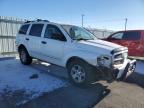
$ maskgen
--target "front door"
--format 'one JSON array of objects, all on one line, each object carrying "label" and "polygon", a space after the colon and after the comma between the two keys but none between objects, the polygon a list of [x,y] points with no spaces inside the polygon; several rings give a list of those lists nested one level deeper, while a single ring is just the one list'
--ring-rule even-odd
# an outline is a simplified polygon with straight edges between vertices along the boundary
[{"label": "front door", "polygon": [[139,57],[143,55],[142,47],[143,47],[141,43],[141,32],[137,31],[126,31],[125,33],[124,31],[122,42],[121,40],[121,45],[128,47],[129,52],[129,56],[139,56]]},{"label": "front door", "polygon": [[115,33],[110,36],[109,36],[107,40],[114,43],[121,45],[122,40],[123,36],[124,33],[122,32],[118,32],[116,33]]},{"label": "front door", "polygon": [[62,32],[61,31],[57,26],[48,24],[45,30],[44,36],[41,42],[41,51],[43,58],[43,60],[47,61],[51,63],[53,63],[59,65],[62,63],[64,48],[65,42],[66,44],[66,39]]},{"label": "front door", "polygon": [[141,43],[141,35],[139,31],[125,31],[123,32],[118,32],[112,35],[108,38],[108,41],[119,44],[120,45],[124,46],[128,48],[128,55],[131,56],[142,56],[143,54],[143,52],[142,47],[143,47]]}]

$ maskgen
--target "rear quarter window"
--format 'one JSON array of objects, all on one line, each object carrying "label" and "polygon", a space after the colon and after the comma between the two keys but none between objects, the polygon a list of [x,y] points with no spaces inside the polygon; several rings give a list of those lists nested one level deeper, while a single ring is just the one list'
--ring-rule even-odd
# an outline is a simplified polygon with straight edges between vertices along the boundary
[{"label": "rear quarter window", "polygon": [[141,32],[137,31],[127,31],[129,32],[124,32],[123,39],[124,40],[140,40],[140,36]]},{"label": "rear quarter window", "polygon": [[27,25],[22,25],[19,31],[19,34],[26,34],[28,29],[30,25],[31,24],[25,24]]}]

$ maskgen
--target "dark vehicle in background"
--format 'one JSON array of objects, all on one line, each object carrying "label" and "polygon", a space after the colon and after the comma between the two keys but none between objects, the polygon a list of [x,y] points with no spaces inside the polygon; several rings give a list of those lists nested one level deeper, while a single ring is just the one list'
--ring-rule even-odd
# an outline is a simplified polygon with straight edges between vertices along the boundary
[{"label": "dark vehicle in background", "polygon": [[144,30],[130,30],[126,31],[121,31],[114,33],[107,37],[109,38],[103,40],[107,40],[107,41],[115,43],[123,46],[128,47],[128,55],[130,56],[139,58],[144,57]]}]

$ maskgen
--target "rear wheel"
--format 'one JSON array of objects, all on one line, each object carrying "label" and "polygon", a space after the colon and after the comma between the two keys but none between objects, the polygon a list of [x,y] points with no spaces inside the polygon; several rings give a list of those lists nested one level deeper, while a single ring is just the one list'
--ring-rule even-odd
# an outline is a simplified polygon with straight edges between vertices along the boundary
[{"label": "rear wheel", "polygon": [[95,74],[94,76],[94,71],[93,67],[84,61],[79,59],[77,60],[71,61],[68,65],[68,71],[69,77],[72,82],[73,83],[78,86],[82,86],[80,87],[91,85],[89,84],[93,81]]},{"label": "rear wheel", "polygon": [[21,48],[19,51],[19,56],[22,64],[27,65],[31,64],[32,63],[32,59],[25,48]]}]

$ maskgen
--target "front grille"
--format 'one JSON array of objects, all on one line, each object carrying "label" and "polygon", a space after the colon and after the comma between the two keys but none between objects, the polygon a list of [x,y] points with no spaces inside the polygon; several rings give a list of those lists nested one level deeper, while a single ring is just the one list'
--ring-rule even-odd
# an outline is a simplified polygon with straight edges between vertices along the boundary
[{"label": "front grille", "polygon": [[123,54],[118,54],[114,56],[115,59],[124,57],[121,55]]},{"label": "front grille", "polygon": [[124,62],[124,60],[125,58],[123,53],[118,54],[114,55],[114,57],[113,64],[116,65],[123,64]]},{"label": "front grille", "polygon": [[116,65],[123,64],[124,60],[116,60],[118,61],[114,61],[114,65]]}]

